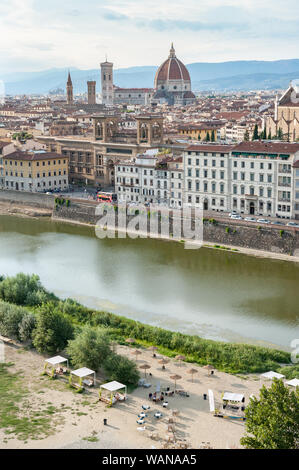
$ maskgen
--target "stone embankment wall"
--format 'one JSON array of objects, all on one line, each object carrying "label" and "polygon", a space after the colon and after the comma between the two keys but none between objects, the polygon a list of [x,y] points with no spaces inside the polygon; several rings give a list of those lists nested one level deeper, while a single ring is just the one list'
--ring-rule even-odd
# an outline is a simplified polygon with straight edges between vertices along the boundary
[{"label": "stone embankment wall", "polygon": [[44,193],[34,193],[17,191],[9,190],[0,190],[0,202],[6,203],[12,205],[21,205],[28,206],[36,208],[53,209],[54,205],[55,197],[54,195],[48,195]]},{"label": "stone embankment wall", "polygon": [[[204,221],[203,234],[204,243],[210,243],[220,245],[228,245],[290,255],[299,255],[299,230],[289,227],[279,227],[251,224],[253,223],[239,223],[237,220],[233,221],[229,219],[225,221],[221,220],[213,219],[214,222]],[[53,212],[53,217],[56,218],[91,224],[96,224],[99,218],[95,213],[96,207],[96,203],[81,203],[72,201],[69,207],[63,206],[56,207]],[[172,227],[172,219],[170,216],[169,223],[169,227],[170,239],[173,232]],[[150,219],[148,219],[147,226],[148,234],[150,229]],[[132,220],[133,216],[127,216],[127,224]],[[161,233],[160,221],[158,227],[158,233]],[[191,225],[191,229],[194,230],[194,220]]]},{"label": "stone embankment wall", "polygon": [[[289,227],[258,225],[250,223],[239,222],[231,219],[224,220],[222,215],[215,215],[213,221],[205,221],[203,232],[204,243],[211,243],[217,245],[229,245],[242,248],[247,248],[277,253],[299,256],[299,230]],[[56,219],[61,219],[75,223],[96,224],[99,218],[96,214],[97,203],[93,201],[86,201],[71,199],[69,205],[63,204],[57,204],[55,196],[51,195],[2,190],[0,193],[0,202],[12,205],[27,206],[38,208],[53,209],[52,217]],[[170,239],[172,232],[172,220],[170,217],[169,224]],[[127,216],[127,224],[132,218],[132,216]],[[148,233],[149,231],[150,219],[148,219]],[[194,229],[194,220],[190,228]],[[160,233],[160,222],[158,233]]]}]

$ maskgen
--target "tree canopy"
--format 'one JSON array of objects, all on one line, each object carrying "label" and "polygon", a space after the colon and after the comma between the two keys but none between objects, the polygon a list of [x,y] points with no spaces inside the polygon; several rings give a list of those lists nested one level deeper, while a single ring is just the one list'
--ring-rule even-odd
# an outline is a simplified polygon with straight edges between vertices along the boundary
[{"label": "tree canopy", "polygon": [[246,433],[245,437],[241,438],[241,443],[245,448],[262,449],[299,449],[299,389],[291,391],[283,384],[282,380],[274,379],[270,388],[262,387],[259,398],[253,397],[245,410],[246,422]]}]

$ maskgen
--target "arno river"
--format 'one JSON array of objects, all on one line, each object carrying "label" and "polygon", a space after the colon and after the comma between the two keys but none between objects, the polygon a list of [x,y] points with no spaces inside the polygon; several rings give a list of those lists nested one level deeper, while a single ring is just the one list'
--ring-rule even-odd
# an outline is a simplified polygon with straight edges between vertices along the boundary
[{"label": "arno river", "polygon": [[65,224],[38,219],[29,219],[10,216],[0,216],[0,274],[11,275],[21,272],[38,274],[46,288],[63,298],[72,297],[89,306],[121,314],[151,324],[178,331],[200,335],[207,338],[231,341],[243,341],[266,345],[278,345],[289,350],[292,339],[299,338],[299,264],[275,260],[257,258],[205,248],[197,250],[187,250],[179,243],[145,239],[108,239],[100,240],[95,236],[93,228]]}]

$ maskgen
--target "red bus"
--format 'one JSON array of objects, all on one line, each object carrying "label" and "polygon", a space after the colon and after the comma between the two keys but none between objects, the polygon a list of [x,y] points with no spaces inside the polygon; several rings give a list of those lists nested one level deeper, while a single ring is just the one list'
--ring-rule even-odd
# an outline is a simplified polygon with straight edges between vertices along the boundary
[{"label": "red bus", "polygon": [[104,202],[109,203],[116,202],[117,200],[117,194],[113,193],[104,192],[100,191],[98,191],[97,196],[97,201],[100,202]]}]

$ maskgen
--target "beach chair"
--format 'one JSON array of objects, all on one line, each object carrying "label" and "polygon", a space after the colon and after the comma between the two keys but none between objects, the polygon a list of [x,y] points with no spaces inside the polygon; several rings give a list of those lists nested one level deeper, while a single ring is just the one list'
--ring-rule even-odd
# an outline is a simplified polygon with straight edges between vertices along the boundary
[{"label": "beach chair", "polygon": [[151,383],[144,383],[143,386],[144,388],[148,388],[151,387]]},{"label": "beach chair", "polygon": [[144,426],[142,427],[137,427],[137,430],[140,431],[145,431],[146,427]]},{"label": "beach chair", "polygon": [[161,389],[160,382],[159,380],[156,384],[156,393],[160,392],[158,393],[160,393]]},{"label": "beach chair", "polygon": [[138,384],[138,386],[144,386],[145,382],[145,379],[139,379]]}]

